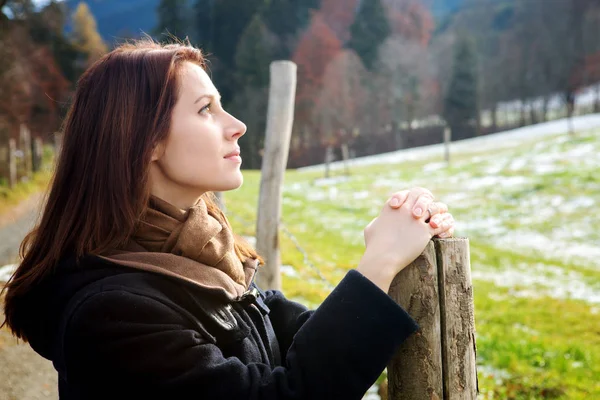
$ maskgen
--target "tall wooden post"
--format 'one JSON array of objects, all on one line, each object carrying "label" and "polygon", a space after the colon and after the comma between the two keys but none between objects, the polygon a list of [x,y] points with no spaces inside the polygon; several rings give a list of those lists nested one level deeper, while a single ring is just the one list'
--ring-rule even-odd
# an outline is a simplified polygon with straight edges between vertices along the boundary
[{"label": "tall wooden post", "polygon": [[444,142],[445,156],[445,160],[448,165],[450,164],[450,151],[451,135],[451,131],[450,127],[446,126],[444,128]]},{"label": "tall wooden post", "polygon": [[23,157],[21,163],[22,168],[21,175],[23,176],[30,177],[32,172],[32,148],[30,131],[26,125],[22,124],[20,125],[19,144],[19,148],[22,152]]},{"label": "tall wooden post", "polygon": [[41,137],[35,137],[32,143],[32,166],[33,172],[37,172],[41,169],[42,165],[43,153],[43,143]]},{"label": "tall wooden post", "polygon": [[257,239],[257,251],[265,260],[266,265],[259,270],[257,280],[260,287],[264,289],[281,289],[279,238],[279,227],[281,212],[281,200],[283,179],[286,168],[293,123],[297,68],[296,64],[290,61],[277,61],[270,64],[270,85],[265,145],[261,173],[261,179],[256,233]]},{"label": "tall wooden post", "polygon": [[419,331],[407,339],[398,350],[388,367],[388,396],[389,400],[404,399],[416,400],[427,399],[443,399],[442,359],[439,299],[439,291],[436,256],[434,243],[430,242],[420,257],[399,273],[391,284],[389,295],[400,305],[416,320],[420,327]]},{"label": "tall wooden post", "polygon": [[7,153],[8,161],[8,182],[11,189],[16,185],[17,181],[17,166],[16,153],[17,147],[15,138],[10,138],[8,144],[8,155]]},{"label": "tall wooden post", "polygon": [[388,394],[390,400],[419,400],[423,399],[466,400],[476,399],[478,391],[477,383],[474,312],[468,241],[465,237],[431,241],[422,255],[413,263],[396,276],[390,290],[390,296],[399,304],[416,320],[420,327],[419,331],[404,342],[388,366]]},{"label": "tall wooden post", "polygon": [[349,155],[349,151],[347,143],[343,143],[341,146],[343,163],[344,163],[344,167],[345,175],[349,175],[349,169],[348,165]]}]

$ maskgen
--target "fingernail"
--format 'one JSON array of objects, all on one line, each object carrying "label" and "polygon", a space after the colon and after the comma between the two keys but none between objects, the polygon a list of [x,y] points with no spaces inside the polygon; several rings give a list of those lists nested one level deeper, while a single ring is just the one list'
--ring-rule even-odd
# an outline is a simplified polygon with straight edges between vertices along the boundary
[{"label": "fingernail", "polygon": [[414,211],[414,214],[418,217],[422,216],[423,212],[424,211],[420,208],[416,208]]},{"label": "fingernail", "polygon": [[393,207],[397,207],[399,204],[399,199],[395,197],[391,200],[390,205]]},{"label": "fingernail", "polygon": [[439,226],[438,221],[433,219],[430,221],[430,225],[434,228],[438,228]]}]

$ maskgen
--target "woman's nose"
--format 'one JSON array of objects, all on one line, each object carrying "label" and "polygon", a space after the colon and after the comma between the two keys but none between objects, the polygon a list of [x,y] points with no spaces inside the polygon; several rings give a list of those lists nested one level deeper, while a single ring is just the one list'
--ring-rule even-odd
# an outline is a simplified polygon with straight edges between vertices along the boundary
[{"label": "woman's nose", "polygon": [[230,120],[228,126],[226,130],[227,136],[230,139],[236,139],[244,135],[247,130],[247,126],[241,121],[229,114]]}]

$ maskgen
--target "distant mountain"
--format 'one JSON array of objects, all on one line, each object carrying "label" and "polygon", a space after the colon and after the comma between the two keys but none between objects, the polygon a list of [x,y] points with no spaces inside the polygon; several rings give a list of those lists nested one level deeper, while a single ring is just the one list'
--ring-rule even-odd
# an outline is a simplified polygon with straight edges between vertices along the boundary
[{"label": "distant mountain", "polygon": [[[105,41],[110,44],[128,37],[138,37],[145,33],[151,34],[157,25],[158,20],[156,9],[161,0],[86,0],[88,5],[97,22],[99,32]],[[467,0],[421,0],[426,4],[430,4],[432,14],[437,21],[442,21],[455,12],[464,4]],[[81,0],[64,0],[71,13]],[[67,26],[67,32],[71,28]]]},{"label": "distant mountain", "polygon": [[[95,18],[97,22],[98,30],[105,41],[110,44],[127,37],[139,37],[144,33],[151,34],[157,25],[157,18],[156,9],[160,0],[87,0],[86,2]],[[65,0],[70,12],[74,11],[80,0]]]}]

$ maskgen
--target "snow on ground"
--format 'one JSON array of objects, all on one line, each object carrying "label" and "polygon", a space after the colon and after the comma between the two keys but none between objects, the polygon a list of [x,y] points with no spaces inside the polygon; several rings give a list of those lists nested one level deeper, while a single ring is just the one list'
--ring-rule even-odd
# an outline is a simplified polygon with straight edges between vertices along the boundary
[{"label": "snow on ground", "polygon": [[[515,147],[522,142],[543,138],[568,132],[570,124],[566,118],[524,127],[503,132],[459,141],[451,143],[451,152],[481,152]],[[444,156],[444,147],[443,143],[415,148],[405,149],[398,151],[348,160],[348,167],[420,160],[427,157]],[[573,126],[576,132],[600,128],[600,114],[592,114],[573,118]],[[330,164],[332,170],[344,168],[343,161],[337,161]],[[306,171],[323,169],[323,164],[299,168]]]},{"label": "snow on ground", "polygon": [[[457,220],[456,232],[460,236],[466,236],[501,249],[526,255],[537,254],[545,262],[530,268],[508,265],[499,270],[483,265],[473,266],[473,278],[490,281],[500,286],[515,288],[515,295],[532,296],[547,295],[552,297],[584,300],[593,304],[600,304],[600,295],[597,284],[592,283],[583,276],[545,263],[560,262],[600,269],[600,237],[597,232],[598,218],[595,213],[600,197],[600,188],[597,183],[585,184],[582,177],[593,175],[600,166],[600,141],[589,142],[591,131],[600,128],[600,114],[574,117],[573,122],[578,137],[585,139],[579,142],[568,135],[568,121],[559,120],[458,142],[452,144],[452,153],[467,153],[473,155],[453,164],[454,173],[449,176],[445,163],[439,161],[443,154],[443,145],[428,146],[350,160],[350,164],[356,166],[432,160],[421,169],[422,173],[408,179],[393,168],[370,179],[365,187],[396,190],[400,187],[422,186],[423,182],[447,190],[442,199],[455,210],[455,214],[476,216]],[[316,180],[317,184],[299,183],[286,187],[286,191],[293,191],[296,196],[305,193],[309,201],[344,199],[348,206],[370,207],[373,215],[379,213],[381,199],[369,197],[365,190],[357,191],[353,180],[365,181],[357,170],[353,175]],[[325,228],[341,232],[344,239],[358,242],[362,240],[361,233],[366,223],[364,215],[347,213],[342,215],[333,213],[329,219],[327,215],[315,215]],[[577,191],[554,190],[573,184]],[[301,168],[302,171],[323,169],[321,165]],[[544,176],[558,173],[557,177],[552,177],[550,183]],[[343,167],[341,163],[333,163],[332,169]],[[543,185],[541,190],[535,189],[537,185]]]},{"label": "snow on ground", "polygon": [[[539,263],[541,264],[523,264],[502,270],[486,269],[474,269],[471,274],[472,279],[493,282],[496,286],[511,288],[510,296],[518,297],[537,298],[545,296],[561,299],[583,300],[595,304],[600,304],[600,291],[586,284],[584,279],[578,272],[568,271],[560,267]],[[473,289],[477,290],[476,282]]]}]

